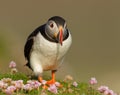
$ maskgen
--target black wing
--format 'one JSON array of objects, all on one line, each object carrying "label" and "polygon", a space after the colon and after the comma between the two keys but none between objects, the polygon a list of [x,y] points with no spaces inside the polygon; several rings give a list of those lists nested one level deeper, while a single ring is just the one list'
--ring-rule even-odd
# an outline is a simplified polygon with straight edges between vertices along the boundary
[{"label": "black wing", "polygon": [[30,63],[30,55],[32,48],[32,47],[34,43],[34,37],[40,32],[44,32],[44,26],[46,25],[43,25],[39,27],[28,36],[27,41],[24,48],[24,55],[28,62],[27,61],[26,67],[27,65],[30,69],[31,68]]}]

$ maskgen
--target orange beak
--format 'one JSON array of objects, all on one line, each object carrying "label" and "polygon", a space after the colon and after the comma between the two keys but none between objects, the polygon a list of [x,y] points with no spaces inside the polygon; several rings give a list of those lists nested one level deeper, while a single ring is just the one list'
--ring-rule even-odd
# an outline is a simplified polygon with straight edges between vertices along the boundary
[{"label": "orange beak", "polygon": [[61,25],[59,28],[59,42],[61,45],[62,47],[63,39],[63,29]]}]

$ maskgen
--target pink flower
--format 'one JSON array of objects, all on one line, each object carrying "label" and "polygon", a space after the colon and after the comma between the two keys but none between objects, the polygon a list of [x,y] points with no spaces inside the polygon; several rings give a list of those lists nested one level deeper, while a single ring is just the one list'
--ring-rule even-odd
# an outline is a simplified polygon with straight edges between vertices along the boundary
[{"label": "pink flower", "polygon": [[103,94],[108,95],[114,95],[114,94],[113,90],[109,90],[109,89],[103,92],[105,93]]},{"label": "pink flower", "polygon": [[31,85],[29,84],[27,84],[23,86],[23,89],[27,91],[31,91],[32,89]]},{"label": "pink flower", "polygon": [[79,86],[78,85],[78,84],[75,80],[73,83],[74,88],[75,87]]},{"label": "pink flower", "polygon": [[105,93],[104,92],[109,90],[110,89],[106,86],[101,86],[98,88],[98,92],[99,90],[101,93]]},{"label": "pink flower", "polygon": [[29,84],[30,84],[30,86],[34,89],[36,89],[40,87],[41,85],[41,83],[37,81],[32,80],[34,81],[30,80],[26,82]]},{"label": "pink flower", "polygon": [[55,85],[56,84],[54,84],[50,85],[50,87],[48,89],[49,91],[55,94],[57,94],[58,93],[57,88]]},{"label": "pink flower", "polygon": [[60,83],[59,82],[55,82],[55,86],[58,87],[60,87]]},{"label": "pink flower", "polygon": [[3,88],[4,84],[4,82],[2,81],[0,81],[0,88]]},{"label": "pink flower", "polygon": [[9,86],[5,91],[6,94],[8,95],[12,95],[13,93],[16,89],[16,87],[14,86]]},{"label": "pink flower", "polygon": [[33,88],[37,89],[38,88],[41,86],[41,83],[37,81],[34,81]]},{"label": "pink flower", "polygon": [[18,89],[24,88],[23,87],[24,83],[23,85],[23,80],[18,80],[16,81],[12,81],[12,83],[10,84],[12,84]]},{"label": "pink flower", "polygon": [[42,80],[42,84],[44,85],[48,82],[46,80]]},{"label": "pink flower", "polygon": [[8,84],[2,81],[0,81],[0,89],[2,89],[7,88]]},{"label": "pink flower", "polygon": [[92,85],[97,84],[97,82],[96,77],[95,79],[94,77],[90,79],[89,83]]},{"label": "pink flower", "polygon": [[7,89],[4,91],[6,94],[7,95],[12,95],[13,93],[13,91]]},{"label": "pink flower", "polygon": [[16,87],[14,86],[8,86],[8,88],[6,89],[13,91],[17,90],[16,89]]},{"label": "pink flower", "polygon": [[9,64],[9,68],[15,68],[16,67],[16,63],[13,61],[12,60]]},{"label": "pink flower", "polygon": [[99,91],[102,93],[104,93],[104,95],[118,95],[112,91],[114,90],[110,90],[107,86],[101,86],[98,88],[98,92]]}]

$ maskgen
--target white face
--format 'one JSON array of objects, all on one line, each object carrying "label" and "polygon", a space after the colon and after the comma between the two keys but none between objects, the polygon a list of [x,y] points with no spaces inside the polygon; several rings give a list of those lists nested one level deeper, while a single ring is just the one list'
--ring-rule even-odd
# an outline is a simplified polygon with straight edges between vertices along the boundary
[{"label": "white face", "polygon": [[59,31],[58,27],[56,23],[53,21],[51,20],[47,22],[45,29],[46,34],[51,38],[54,38],[58,35]]}]

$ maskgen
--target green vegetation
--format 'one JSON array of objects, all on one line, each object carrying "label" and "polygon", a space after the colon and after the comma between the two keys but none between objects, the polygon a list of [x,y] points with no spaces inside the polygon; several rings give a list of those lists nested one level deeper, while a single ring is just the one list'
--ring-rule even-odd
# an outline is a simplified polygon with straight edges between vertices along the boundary
[{"label": "green vegetation", "polygon": [[[103,95],[101,94],[96,90],[91,87],[88,83],[77,83],[76,88],[73,84],[73,80],[68,80],[64,81],[58,81],[64,86],[62,87],[57,89],[57,95]],[[25,90],[21,89],[17,91],[18,90],[14,91],[15,92],[11,95],[53,95],[55,94],[51,92],[46,89],[43,89],[42,86],[39,86],[38,89],[29,90]],[[30,80],[27,76],[21,73],[10,74],[8,73],[6,74],[0,74],[0,80],[9,78],[12,80],[10,81],[19,80],[23,80],[23,83],[26,84],[28,80]],[[5,94],[3,89],[0,90],[0,95],[7,95]]]},{"label": "green vegetation", "polygon": [[2,74],[0,74],[0,95],[56,95],[54,94],[59,95],[118,95],[113,90],[109,89],[109,87],[103,85],[103,86],[96,87],[97,82],[98,83],[95,77],[92,77],[89,81],[88,83],[82,82],[78,82],[74,81],[72,76],[69,75],[65,76],[64,80],[57,80],[54,84],[48,85],[46,80],[49,80],[50,78],[46,76],[44,77],[43,78],[42,82],[39,82],[36,77],[30,77],[26,75],[23,73],[18,72],[17,68],[16,67],[16,63],[13,61],[11,61],[9,65],[10,71],[10,73]]}]

